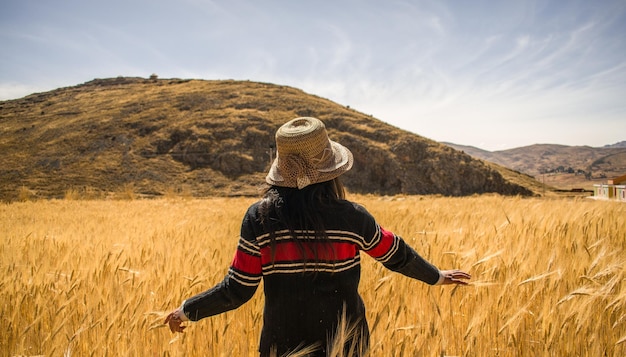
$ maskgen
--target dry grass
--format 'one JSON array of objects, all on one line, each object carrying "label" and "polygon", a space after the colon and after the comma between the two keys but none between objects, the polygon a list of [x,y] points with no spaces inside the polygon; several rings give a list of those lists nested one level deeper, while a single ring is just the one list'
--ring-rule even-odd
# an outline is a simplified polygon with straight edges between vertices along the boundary
[{"label": "dry grass", "polygon": [[[390,272],[364,256],[361,292],[366,304],[372,336],[371,356],[455,355],[460,356],[529,356],[548,355],[613,356],[626,355],[626,296],[625,285],[626,205],[612,202],[507,198],[496,196],[460,198],[352,196],[370,210],[385,227],[398,233],[440,268],[458,267],[473,273],[473,285],[466,287],[431,287]],[[64,200],[19,202],[0,205],[0,265],[3,275],[0,281],[0,315],[6,320],[0,338],[0,355],[93,356],[246,356],[255,354],[262,318],[262,291],[240,309],[195,323],[181,335],[173,335],[162,324],[165,313],[180,303],[183,298],[208,288],[221,280],[234,253],[241,217],[253,198],[178,199],[171,197],[161,200]]]}]

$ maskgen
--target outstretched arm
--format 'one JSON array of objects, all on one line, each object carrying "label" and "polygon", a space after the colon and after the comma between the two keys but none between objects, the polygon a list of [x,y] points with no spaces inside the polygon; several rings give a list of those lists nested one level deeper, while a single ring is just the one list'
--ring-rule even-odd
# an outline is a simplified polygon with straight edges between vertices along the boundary
[{"label": "outstretched arm", "polygon": [[367,252],[389,269],[400,273],[406,276],[423,281],[431,285],[456,284],[467,285],[466,279],[471,279],[470,274],[460,270],[440,270],[422,257],[400,237],[378,226],[378,232],[379,239],[376,245],[372,249]]},{"label": "outstretched arm", "polygon": [[185,300],[181,306],[169,313],[165,321],[172,332],[182,332],[186,327],[181,324],[186,321],[195,321],[237,308],[252,298],[262,278],[260,251],[253,234],[249,227],[251,221],[246,213],[242,226],[242,230],[237,249],[227,275],[222,282],[210,289]]},{"label": "outstretched arm", "polygon": [[237,308],[249,300],[255,293],[258,283],[254,281],[248,285],[241,284],[241,276],[234,276],[237,274],[232,266],[229,273],[221,283],[210,289],[185,300],[181,306],[169,313],[164,322],[169,325],[171,332],[182,332],[187,327],[182,325],[185,321],[195,321],[227,311],[232,310]]}]

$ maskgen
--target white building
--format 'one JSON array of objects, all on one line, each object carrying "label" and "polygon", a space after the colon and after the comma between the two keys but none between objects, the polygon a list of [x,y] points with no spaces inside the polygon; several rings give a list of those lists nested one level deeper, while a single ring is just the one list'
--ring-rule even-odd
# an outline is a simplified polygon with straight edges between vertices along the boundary
[{"label": "white building", "polygon": [[602,199],[606,199],[617,200],[621,201],[626,202],[626,175],[623,175],[616,178],[608,180],[607,184],[594,184],[594,197]]}]

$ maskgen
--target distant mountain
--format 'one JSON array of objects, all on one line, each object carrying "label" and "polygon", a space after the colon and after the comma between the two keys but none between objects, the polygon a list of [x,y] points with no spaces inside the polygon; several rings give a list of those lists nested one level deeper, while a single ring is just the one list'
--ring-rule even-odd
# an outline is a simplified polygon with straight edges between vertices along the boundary
[{"label": "distant mountain", "polygon": [[72,190],[107,195],[112,192],[131,191],[141,195],[156,196],[183,190],[195,196],[220,195],[257,195],[274,153],[274,132],[286,121],[299,116],[315,116],[324,121],[331,137],[349,147],[354,155],[354,168],[343,176],[349,192],[385,194],[438,194],[456,196],[493,192],[508,195],[529,195],[537,191],[538,183],[530,177],[481,161],[447,146],[397,128],[349,108],[291,87],[246,81],[218,81],[120,77],[94,80],[80,85],[30,95],[20,99],[0,102],[0,200],[13,201],[26,189],[38,197],[60,197]]},{"label": "distant mountain", "polygon": [[605,145],[604,148],[626,148],[626,141],[622,141],[617,143],[609,145]]},{"label": "distant mountain", "polygon": [[626,140],[619,143],[602,147],[576,146],[570,146],[551,144],[539,144],[499,151],[488,151],[473,147],[449,143],[445,144],[479,159],[489,161],[532,176],[540,180],[545,180],[547,174],[551,185],[564,188],[577,186],[591,189],[594,183],[604,182],[608,178],[620,176],[626,173],[626,145]]}]

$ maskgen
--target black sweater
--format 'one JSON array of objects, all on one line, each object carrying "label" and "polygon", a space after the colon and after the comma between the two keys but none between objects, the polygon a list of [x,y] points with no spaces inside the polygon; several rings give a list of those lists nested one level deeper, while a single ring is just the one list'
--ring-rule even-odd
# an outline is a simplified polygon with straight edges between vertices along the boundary
[{"label": "black sweater", "polygon": [[186,300],[183,304],[183,311],[190,320],[195,321],[239,307],[253,296],[259,283],[263,278],[265,299],[264,320],[259,349],[262,356],[268,355],[273,348],[279,356],[298,348],[317,343],[321,357],[326,354],[328,340],[333,338],[340,316],[344,313],[348,322],[355,325],[356,335],[360,343],[367,345],[369,334],[365,317],[365,308],[358,291],[360,275],[360,251],[364,251],[388,268],[432,285],[440,280],[439,270],[422,258],[399,237],[379,226],[371,215],[360,205],[345,201],[336,209],[325,213],[325,224],[329,243],[314,242],[306,237],[314,236],[313,232],[296,231],[298,242],[294,241],[289,231],[284,228],[275,231],[276,243],[273,258],[268,231],[264,231],[260,222],[258,201],[249,208],[242,222],[241,234],[236,253],[228,273],[222,282],[210,289]]}]

